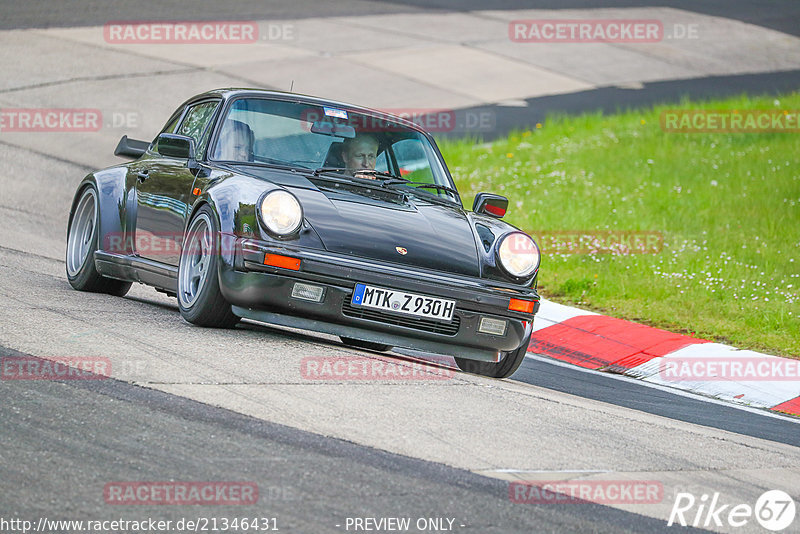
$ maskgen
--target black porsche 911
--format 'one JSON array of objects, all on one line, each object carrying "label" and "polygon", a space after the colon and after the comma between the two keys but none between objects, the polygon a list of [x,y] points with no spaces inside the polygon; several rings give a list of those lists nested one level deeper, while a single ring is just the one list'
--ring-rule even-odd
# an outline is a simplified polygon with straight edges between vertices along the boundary
[{"label": "black porsche 911", "polygon": [[68,279],[74,289],[124,295],[135,281],[177,297],[181,315],[190,323],[208,327],[231,328],[242,318],[337,335],[348,345],[381,351],[397,346],[453,356],[461,370],[498,378],[511,376],[525,357],[539,300],[536,285],[540,256],[535,242],[526,234],[500,220],[509,205],[506,197],[485,193],[476,195],[472,212],[466,211],[434,139],[414,123],[386,113],[302,95],[261,90],[229,89],[203,93],[181,104],[152,143],[122,138],[114,154],[134,160],[91,173],[79,184],[69,216],[66,263]]}]

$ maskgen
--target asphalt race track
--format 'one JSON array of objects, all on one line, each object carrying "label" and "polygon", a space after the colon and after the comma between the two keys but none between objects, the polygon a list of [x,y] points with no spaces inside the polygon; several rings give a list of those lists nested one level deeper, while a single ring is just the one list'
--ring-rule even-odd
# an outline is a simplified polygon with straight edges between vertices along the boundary
[{"label": "asphalt race track", "polygon": [[[188,473],[200,480],[245,480],[257,482],[264,497],[246,511],[249,516],[276,518],[281,532],[337,532],[336,525],[344,525],[347,517],[414,517],[455,519],[455,530],[490,532],[529,531],[555,532],[595,530],[625,532],[663,529],[662,521],[596,505],[573,506],[568,511],[544,504],[530,508],[509,503],[507,483],[435,463],[405,457],[255,419],[181,398],[115,381],[95,382],[43,383],[34,386],[4,383],[2,408],[4,457],[3,482],[21,489],[4,496],[5,510],[24,510],[29,517],[103,517],[109,514],[98,488],[103,480],[180,480]],[[154,516],[175,520],[205,514],[191,507],[172,507],[167,514],[156,508],[139,507],[134,511],[125,510],[120,517]],[[213,515],[235,517],[240,513],[232,506],[213,510]],[[32,458],[32,444],[48,444],[37,449],[37,459]],[[48,499],[38,494],[47,487]],[[21,419],[22,412],[32,415]]]},{"label": "asphalt race track", "polygon": [[[0,533],[23,531],[8,520],[104,520],[220,521],[224,518],[266,518],[282,532],[312,533],[370,531],[355,527],[354,518],[411,518],[410,532],[673,532],[666,523],[679,492],[719,497],[720,503],[753,505],[766,490],[779,489],[800,497],[800,424],[797,419],[727,404],[572,367],[540,357],[529,357],[512,379],[497,381],[451,371],[447,362],[411,378],[376,380],[309,379],[302,366],[308,357],[363,358],[396,367],[415,367],[424,356],[399,352],[390,356],[347,348],[331,336],[246,322],[229,331],[196,328],[181,320],[176,300],[136,284],[125,298],[73,291],[66,280],[64,260],[67,217],[75,187],[94,166],[112,164],[115,139],[124,131],[113,130],[98,137],[0,133],[0,358],[98,357],[111,363],[111,378],[83,380],[0,380]],[[25,28],[82,26],[135,17],[142,5],[151,5],[153,18],[184,19],[187,2],[120,2],[117,13],[106,12],[105,2],[54,2],[48,10],[35,3],[18,6],[3,0],[0,64],[30,77],[0,90],[0,107],[20,107],[31,89],[30,107],[59,106],[57,97],[87,91],[102,103],[117,82],[126,108],[139,110],[146,127],[158,128],[181,99],[151,102],[138,84],[157,84],[159,96],[167,94],[173,79],[216,87],[230,82],[223,73],[179,68],[149,76],[102,79],[40,80],[10,39],[50,39]],[[254,505],[121,505],[108,502],[103,489],[117,482],[224,482],[255,483],[260,497]],[[513,481],[570,481],[612,484],[648,482],[663,488],[657,500],[633,503],[518,503],[509,497]],[[399,16],[430,9],[417,2],[366,2],[351,0],[333,3],[275,3],[274,18],[377,15]],[[790,33],[798,16],[797,5],[770,3],[772,13],[746,2],[715,2],[702,7],[710,15],[735,18]],[[703,514],[698,528],[718,532],[766,532],[753,518],[742,527],[717,526]],[[191,19],[220,17],[219,4],[201,3]],[[258,17],[260,2],[241,2],[239,18]],[[776,75],[775,90],[796,84],[796,73]],[[469,2],[455,6],[436,3],[437,11],[469,9]],[[495,9],[519,9],[523,2],[502,2]],[[80,529],[50,527],[39,532],[72,532]],[[36,60],[48,61],[41,49],[33,47]],[[784,532],[800,532],[799,518]],[[97,532],[127,532],[122,527]]]}]

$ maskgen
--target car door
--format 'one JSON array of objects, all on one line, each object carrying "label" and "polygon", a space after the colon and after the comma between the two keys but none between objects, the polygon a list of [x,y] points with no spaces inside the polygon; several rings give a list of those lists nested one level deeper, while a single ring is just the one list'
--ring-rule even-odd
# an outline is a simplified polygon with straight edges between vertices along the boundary
[{"label": "car door", "polygon": [[[195,179],[195,172],[188,168],[185,160],[158,155],[158,143],[153,146],[155,157],[149,158],[145,164],[136,168],[136,191],[137,205],[134,247],[140,257],[174,266],[178,265],[186,220],[189,208],[193,201],[192,187]],[[180,124],[174,133],[191,137],[195,142],[197,158],[202,158],[204,153],[219,100],[211,100],[191,105],[184,114]]]}]

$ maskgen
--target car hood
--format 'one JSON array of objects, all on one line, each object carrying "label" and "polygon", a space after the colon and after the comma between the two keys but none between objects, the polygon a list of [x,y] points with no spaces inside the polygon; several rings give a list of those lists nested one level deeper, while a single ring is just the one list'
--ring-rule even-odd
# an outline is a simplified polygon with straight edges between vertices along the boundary
[{"label": "car hood", "polygon": [[321,239],[326,250],[365,258],[472,276],[480,276],[480,265],[474,235],[466,214],[460,207],[443,205],[414,196],[395,202],[375,199],[360,195],[331,193],[314,188],[290,188],[302,203],[305,217]]}]

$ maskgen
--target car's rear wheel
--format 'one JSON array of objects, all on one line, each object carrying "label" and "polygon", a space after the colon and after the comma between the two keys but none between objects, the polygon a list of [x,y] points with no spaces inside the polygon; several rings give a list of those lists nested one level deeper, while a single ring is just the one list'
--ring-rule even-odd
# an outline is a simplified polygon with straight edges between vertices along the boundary
[{"label": "car's rear wheel", "polygon": [[98,248],[98,231],[99,207],[97,191],[93,185],[88,185],[83,190],[69,224],[66,252],[66,270],[68,281],[73,288],[82,291],[104,293],[117,296],[125,296],[133,283],[104,277],[97,271],[93,255]]},{"label": "car's rear wheel", "polygon": [[525,357],[531,337],[529,335],[520,348],[513,351],[504,352],[501,360],[496,363],[479,361],[456,357],[454,358],[459,369],[464,372],[495,378],[506,378],[512,375],[518,369]]},{"label": "car's rear wheel", "polygon": [[232,313],[230,303],[226,301],[220,290],[218,270],[219,260],[219,228],[216,217],[211,208],[204,205],[193,218],[187,231],[180,257],[178,273],[178,299],[181,316],[187,321],[198,326],[221,328],[230,328],[241,320]]},{"label": "car's rear wheel", "polygon": [[382,352],[390,351],[394,346],[389,345],[366,341],[356,339],[342,336],[340,336],[341,341],[346,345],[354,347]]}]

